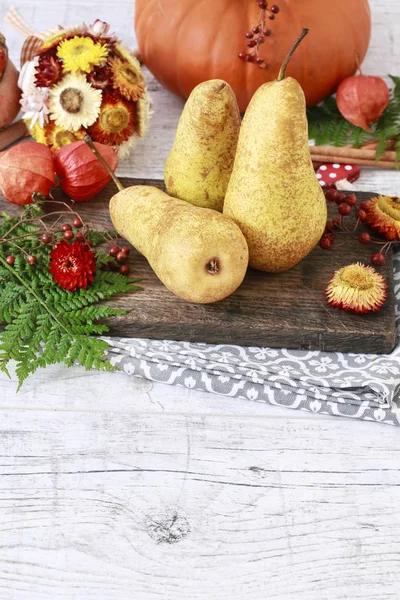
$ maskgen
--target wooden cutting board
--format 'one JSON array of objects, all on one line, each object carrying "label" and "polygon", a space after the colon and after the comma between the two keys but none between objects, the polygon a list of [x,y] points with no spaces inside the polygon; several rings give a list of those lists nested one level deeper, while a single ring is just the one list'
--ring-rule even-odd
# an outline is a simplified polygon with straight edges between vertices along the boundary
[{"label": "wooden cutting board", "polygon": [[[109,320],[110,335],[224,344],[231,344],[363,353],[388,353],[393,349],[396,339],[395,308],[392,256],[388,256],[387,264],[379,270],[388,280],[389,296],[384,307],[378,313],[361,316],[329,308],[324,295],[324,290],[334,271],[348,264],[359,261],[369,264],[373,247],[361,245],[347,236],[341,236],[342,246],[326,251],[318,247],[304,260],[288,272],[280,274],[268,274],[249,269],[242,286],[229,298],[211,305],[193,305],[177,298],[162,285],[149,266],[146,260],[133,249],[130,256],[131,269],[135,277],[141,278],[143,291],[113,299],[109,304],[130,310],[126,316]],[[87,203],[76,205],[85,220],[100,228],[111,228],[107,202],[115,192],[115,186],[110,183],[97,198]],[[163,181],[123,179],[123,185],[148,184],[163,188]],[[8,203],[0,195],[0,208],[16,214],[19,209]],[[374,194],[358,193],[359,202],[369,198]]]}]

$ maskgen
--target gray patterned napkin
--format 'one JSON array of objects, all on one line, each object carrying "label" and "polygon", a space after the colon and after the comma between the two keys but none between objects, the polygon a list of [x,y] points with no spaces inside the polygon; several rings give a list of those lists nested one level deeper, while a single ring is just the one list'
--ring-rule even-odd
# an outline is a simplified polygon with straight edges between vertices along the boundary
[{"label": "gray patterned napkin", "polygon": [[[154,381],[197,389],[227,396],[236,397],[313,412],[381,422],[393,425],[400,425],[400,342],[391,355],[382,356],[304,351],[181,342],[117,338],[105,338],[109,344],[108,356],[113,365],[129,375],[143,377]],[[395,291],[397,299],[396,312],[400,334],[400,253],[395,258]]]}]

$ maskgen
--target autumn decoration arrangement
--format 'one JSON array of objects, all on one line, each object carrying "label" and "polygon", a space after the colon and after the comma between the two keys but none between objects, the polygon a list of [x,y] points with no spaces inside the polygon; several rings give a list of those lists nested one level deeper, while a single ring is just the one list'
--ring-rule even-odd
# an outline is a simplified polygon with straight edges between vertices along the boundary
[{"label": "autumn decoration arrangement", "polygon": [[[367,231],[357,235],[358,224],[363,223],[383,231],[381,223],[385,222],[391,237],[396,216],[393,205],[400,207],[398,198],[391,199],[391,210],[387,205],[389,199],[372,199],[358,210],[356,227],[351,231],[346,222],[358,203],[355,195],[341,193],[331,186],[326,187],[326,198],[312,166],[308,144],[305,98],[300,86],[294,79],[286,76],[286,70],[292,56],[308,32],[304,29],[284,61],[276,81],[261,86],[254,96],[240,127],[233,91],[228,83],[220,80],[208,81],[198,85],[189,97],[179,123],[174,144],[165,164],[165,183],[168,194],[148,186],[136,186],[125,189],[116,181],[119,193],[111,199],[110,208],[112,221],[117,231],[146,256],[158,276],[168,289],[183,299],[200,303],[212,302],[227,296],[242,282],[248,258],[250,266],[263,271],[279,272],[289,269],[305,257],[319,241],[323,250],[333,249],[340,235],[351,235],[364,244],[378,244],[379,249],[370,259],[377,268],[385,263],[385,254],[394,242],[374,239]],[[384,303],[387,294],[385,280],[372,266],[356,264],[336,273],[327,290],[327,299],[332,306],[361,313],[378,311]],[[332,220],[327,220],[327,201],[337,203],[338,215]],[[172,271],[171,262],[176,265],[178,248],[184,250],[185,261]],[[294,151],[299,158],[294,166],[290,160]],[[168,228],[159,227],[169,214]],[[376,203],[384,207],[377,219]],[[217,210],[223,210],[224,221],[217,218]],[[387,225],[390,214],[394,216],[391,228]],[[209,237],[210,229],[217,242],[213,243]],[[232,229],[232,222],[238,225],[238,230]],[[238,258],[232,260],[232,249]],[[207,135],[209,126],[214,134]],[[293,198],[297,201],[294,211]]]},{"label": "autumn decoration arrangement", "polygon": [[[335,40],[329,48],[330,55],[337,50],[338,58],[330,73],[320,67],[326,57],[313,51],[319,35],[329,36],[343,26],[342,12],[323,29],[325,2],[307,3],[318,7],[314,37],[304,28],[289,51],[287,36],[296,39],[280,5],[259,1],[212,3],[202,34],[206,40],[215,22],[224,36],[223,20],[229,12],[231,25],[220,61],[210,60],[216,42],[208,40],[206,65],[202,55],[188,58],[185,44],[194,30],[190,19],[200,19],[199,6],[192,2],[186,8],[185,27],[177,45],[161,43],[157,27],[171,40],[182,21],[177,16],[187,0],[171,0],[170,14],[177,18],[161,25],[153,0],[137,1],[136,25],[144,61],[167,86],[189,97],[178,124],[174,143],[165,165],[165,192],[146,184],[124,188],[114,173],[120,157],[129,152],[148,126],[149,102],[140,63],[108,31],[108,25],[97,20],[92,26],[62,30],[36,44],[32,58],[24,65],[20,77],[24,118],[36,142],[25,142],[0,154],[0,183],[5,199],[24,208],[18,217],[3,213],[0,222],[0,322],[7,323],[0,339],[0,369],[6,372],[10,360],[16,360],[20,385],[36,368],[57,362],[78,363],[88,368],[112,369],[103,354],[107,344],[97,337],[108,330],[102,319],[123,314],[101,302],[119,293],[137,291],[137,280],[127,279],[129,247],[114,240],[122,237],[143,254],[164,286],[184,301],[201,304],[215,303],[229,296],[241,285],[249,265],[262,272],[282,273],[300,262],[319,244],[319,252],[333,251],[346,235],[371,248],[371,265],[356,263],[341,267],[326,284],[325,301],[333,308],[364,314],[380,310],[388,295],[386,280],[379,272],[391,247],[400,243],[400,198],[378,196],[358,205],[356,194],[343,193],[334,186],[339,174],[354,181],[359,175],[358,167],[324,164],[316,175],[313,163],[325,157],[308,146],[308,125],[317,142],[370,144],[378,159],[399,158],[400,79],[393,77],[394,89],[391,93],[382,79],[354,74],[354,60],[361,60],[368,46],[370,21],[367,1],[356,0],[347,8],[348,31],[354,18],[363,26],[353,45]],[[76,211],[77,204],[94,198],[111,179],[119,191],[110,199],[110,215],[115,231],[97,231]],[[307,106],[328,96],[340,84],[337,97],[307,111]],[[310,60],[308,74],[296,75],[305,56]],[[272,62],[266,49],[272,38],[277,51]],[[226,69],[226,77],[213,77],[216,63]],[[251,30],[235,36],[245,21],[255,23]],[[74,202],[59,200],[58,187]],[[338,214],[328,219],[328,206],[336,208]],[[249,104],[242,122],[239,113]],[[222,5],[221,20],[215,18]]]},{"label": "autumn decoration arrangement", "polygon": [[21,105],[29,132],[35,140],[50,147],[54,152],[72,141],[82,140],[88,131],[94,141],[118,148],[119,157],[127,156],[135,146],[139,137],[143,137],[147,130],[149,115],[149,102],[143,74],[139,62],[114,35],[109,35],[109,25],[98,20],[92,25],[63,29],[36,44],[33,57],[23,65],[18,83],[22,91]]}]

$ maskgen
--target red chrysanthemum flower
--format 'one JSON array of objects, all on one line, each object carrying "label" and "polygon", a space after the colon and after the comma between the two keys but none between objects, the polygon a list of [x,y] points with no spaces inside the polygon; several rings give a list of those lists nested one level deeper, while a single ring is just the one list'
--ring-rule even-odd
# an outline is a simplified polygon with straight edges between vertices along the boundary
[{"label": "red chrysanthemum flower", "polygon": [[94,279],[96,269],[95,256],[87,244],[77,241],[70,243],[62,241],[56,244],[50,254],[49,273],[51,273],[54,281],[62,288],[73,292],[78,288],[82,288],[86,290],[88,286]]},{"label": "red chrysanthemum flower", "polygon": [[62,73],[62,63],[57,57],[50,54],[45,54],[40,57],[38,65],[35,70],[36,72],[35,84],[39,87],[49,87],[57,83],[61,79]]}]

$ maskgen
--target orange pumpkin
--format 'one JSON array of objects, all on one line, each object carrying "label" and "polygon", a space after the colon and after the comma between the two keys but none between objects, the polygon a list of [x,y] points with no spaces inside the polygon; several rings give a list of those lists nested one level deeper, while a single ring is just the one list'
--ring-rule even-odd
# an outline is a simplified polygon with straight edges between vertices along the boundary
[{"label": "orange pumpkin", "polygon": [[369,44],[371,28],[371,18],[368,0],[274,0],[280,9],[274,20],[267,21],[272,34],[260,48],[260,53],[267,63],[265,68],[240,60],[237,55],[246,48],[245,34],[259,22],[260,9],[257,0],[136,0],[136,11],[135,24],[141,59],[160,83],[173,92],[187,98],[195,86],[203,81],[218,78],[226,80],[235,91],[240,109],[244,111],[257,88],[264,83],[275,79],[284,58],[301,28],[306,27],[310,29],[308,37],[293,57],[288,69],[288,75],[296,78],[302,86],[309,106],[319,103],[334,92],[341,81],[357,70],[357,54],[361,63],[364,58]]}]

